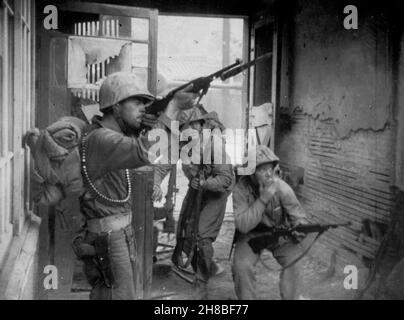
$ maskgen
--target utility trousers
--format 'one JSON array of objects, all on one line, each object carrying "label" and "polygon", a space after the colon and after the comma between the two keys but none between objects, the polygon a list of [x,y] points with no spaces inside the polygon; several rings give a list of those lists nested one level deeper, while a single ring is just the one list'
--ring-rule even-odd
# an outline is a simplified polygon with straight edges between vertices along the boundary
[{"label": "utility trousers", "polygon": [[[100,271],[93,259],[89,258],[84,259],[84,272],[92,288],[90,295],[90,300],[135,300],[135,273],[136,249],[132,227],[129,226],[118,231],[114,231],[110,232],[109,237],[108,248],[113,278],[113,283],[111,287],[107,287]],[[84,242],[89,244],[93,244],[96,238],[101,235],[95,233],[87,232]]]},{"label": "utility trousers", "polygon": [[[255,269],[261,255],[254,253],[247,241],[251,238],[247,233],[239,237],[236,243],[234,251],[234,258],[232,268],[235,291],[238,298],[244,300],[257,300],[257,295]],[[279,241],[271,245],[268,249],[281,267],[286,267],[302,254],[307,245],[308,241],[307,237],[301,242],[297,243],[286,237],[281,237]],[[282,271],[281,270],[279,286],[281,298],[289,300],[297,299],[298,295],[298,288],[300,284],[300,271],[301,265],[299,262]]]}]

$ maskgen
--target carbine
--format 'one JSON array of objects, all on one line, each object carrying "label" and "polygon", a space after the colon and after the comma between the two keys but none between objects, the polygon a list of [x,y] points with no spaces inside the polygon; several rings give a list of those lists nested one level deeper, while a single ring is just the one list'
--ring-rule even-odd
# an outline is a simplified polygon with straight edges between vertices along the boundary
[{"label": "carbine", "polygon": [[339,227],[352,225],[350,221],[345,223],[335,224],[304,224],[289,228],[285,227],[278,227],[268,228],[268,230],[258,234],[249,240],[248,243],[253,251],[255,253],[259,254],[262,250],[266,248],[280,237],[285,236],[293,236],[295,232],[306,234],[313,233],[317,233],[321,234],[330,229],[334,229]]}]

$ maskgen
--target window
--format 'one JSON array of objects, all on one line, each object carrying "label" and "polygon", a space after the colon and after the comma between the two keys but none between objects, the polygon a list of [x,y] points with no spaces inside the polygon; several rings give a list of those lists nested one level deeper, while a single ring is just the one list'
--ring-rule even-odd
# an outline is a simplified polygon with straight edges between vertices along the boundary
[{"label": "window", "polygon": [[[3,85],[4,83],[3,74],[4,44],[3,34],[4,24],[4,10],[0,5],[0,120],[3,119],[3,112],[2,108],[3,102]],[[3,138],[4,140],[3,126],[1,126],[0,129],[0,159],[3,155],[3,144],[4,146]]]},{"label": "window", "polygon": [[7,16],[6,37],[7,41],[6,45],[7,51],[7,62],[5,66],[6,73],[5,73],[7,85],[7,97],[6,101],[7,103],[4,107],[6,111],[8,121],[8,130],[7,134],[8,138],[7,145],[7,151],[12,152],[13,140],[13,126],[10,124],[13,124],[14,107],[14,62],[15,64],[14,55],[15,51],[14,44],[14,15],[8,12]]},{"label": "window", "polygon": [[29,205],[29,196],[28,192],[29,180],[29,160],[30,156],[23,146],[22,140],[25,133],[31,126],[33,113],[32,86],[32,44],[33,38],[32,29],[32,13],[34,6],[34,1],[28,0],[0,0],[0,119],[1,123],[0,132],[0,253],[0,259],[13,235],[18,235],[25,221],[25,215]]},{"label": "window", "polygon": [[[238,59],[245,59],[246,38],[244,32],[246,21],[242,18],[231,18],[188,16],[168,16],[159,16],[158,47],[158,69],[167,82],[166,86],[170,89],[202,76],[206,76],[234,63]],[[247,106],[247,86],[247,72],[244,72],[223,82],[219,80],[213,82],[207,94],[201,102],[208,111],[216,111],[220,119],[226,128],[238,129],[244,126],[243,111]]]}]

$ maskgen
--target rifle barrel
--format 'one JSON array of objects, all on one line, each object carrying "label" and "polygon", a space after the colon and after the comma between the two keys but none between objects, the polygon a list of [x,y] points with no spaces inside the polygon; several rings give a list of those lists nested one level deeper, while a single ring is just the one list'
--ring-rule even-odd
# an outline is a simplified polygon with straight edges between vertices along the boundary
[{"label": "rifle barrel", "polygon": [[303,225],[299,225],[293,228],[291,228],[291,231],[305,232],[309,233],[313,232],[317,232],[323,230],[334,229],[340,227],[348,226],[351,225],[351,222],[346,222],[348,223],[332,224],[313,224]]},{"label": "rifle barrel", "polygon": [[146,109],[146,113],[152,114],[156,114],[156,113],[164,110],[167,106],[170,101],[174,96],[178,92],[186,88],[193,83],[194,87],[191,91],[197,93],[201,90],[207,90],[211,82],[215,79],[220,77],[221,78],[224,73],[240,65],[242,62],[239,58],[234,63],[219,70],[207,76],[194,79],[184,84],[177,87],[172,90],[163,98],[155,101],[150,105]]},{"label": "rifle barrel", "polygon": [[272,51],[268,53],[264,54],[257,58],[244,64],[235,67],[223,73],[220,77],[222,81],[224,81],[238,74],[261,61],[266,60],[272,57]]},{"label": "rifle barrel", "polygon": [[232,64],[221,69],[207,76],[195,79],[188,82],[170,91],[168,95],[172,96],[177,92],[182,90],[189,86],[191,84],[195,83],[199,80],[201,79],[205,79],[210,82],[219,77],[225,72],[234,68],[241,64],[241,60],[240,59],[236,59],[236,61]]}]

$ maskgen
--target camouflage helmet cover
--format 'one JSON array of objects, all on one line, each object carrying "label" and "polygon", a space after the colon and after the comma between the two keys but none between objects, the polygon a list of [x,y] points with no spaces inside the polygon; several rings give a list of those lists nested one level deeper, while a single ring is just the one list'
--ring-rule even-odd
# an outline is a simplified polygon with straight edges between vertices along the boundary
[{"label": "camouflage helmet cover", "polygon": [[221,124],[218,118],[218,114],[214,111],[210,112],[207,112],[203,107],[199,107],[197,106],[190,109],[186,110],[180,112],[177,118],[180,124],[180,126],[184,126],[185,124],[189,124],[193,122],[200,121],[209,122],[209,124],[212,124],[212,127],[216,127],[213,123],[218,123],[217,127],[221,129],[225,129],[224,128]]},{"label": "camouflage helmet cover", "polygon": [[149,92],[145,85],[141,83],[135,74],[126,72],[117,72],[108,76],[103,82],[100,89],[100,110],[107,108],[125,100],[132,97],[137,97],[146,99],[151,101],[154,100],[154,96]]}]

